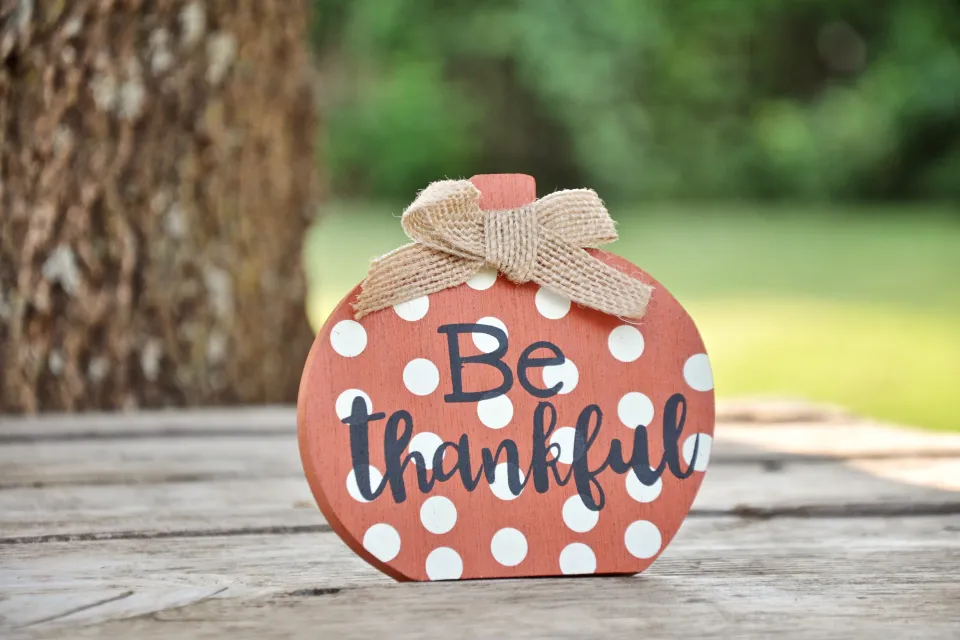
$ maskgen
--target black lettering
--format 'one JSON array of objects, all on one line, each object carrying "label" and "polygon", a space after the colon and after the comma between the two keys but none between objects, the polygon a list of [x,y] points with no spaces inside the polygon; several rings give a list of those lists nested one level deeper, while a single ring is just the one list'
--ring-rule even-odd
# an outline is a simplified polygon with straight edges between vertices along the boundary
[{"label": "black lettering", "polygon": [[[458,443],[444,442],[437,449],[434,454],[433,461],[433,468],[435,477],[439,482],[443,482],[453,477],[458,472],[460,451]],[[445,459],[446,450],[456,450],[458,458],[457,463],[448,471],[443,470],[443,463]]]},{"label": "black lettering", "polygon": [[[631,456],[626,460],[622,440],[612,438],[608,453],[599,469],[590,469],[588,452],[598,438],[603,418],[602,410],[595,404],[588,405],[578,416],[574,430],[573,459],[565,475],[558,466],[561,450],[559,444],[549,442],[557,427],[558,413],[554,405],[545,401],[539,402],[533,414],[531,466],[525,471],[520,468],[518,444],[512,439],[503,439],[494,451],[482,447],[480,468],[474,473],[471,463],[469,437],[463,433],[457,442],[443,442],[433,454],[431,472],[421,452],[407,452],[413,431],[413,421],[409,412],[400,409],[389,416],[383,434],[385,469],[383,478],[376,488],[370,486],[369,428],[371,423],[386,418],[384,413],[368,414],[365,401],[359,397],[354,399],[349,416],[342,421],[350,427],[351,462],[359,491],[365,500],[374,500],[389,486],[395,503],[403,503],[406,499],[404,476],[411,462],[416,472],[417,488],[423,494],[429,493],[436,482],[445,482],[459,475],[465,490],[473,492],[484,478],[488,484],[495,483],[497,467],[505,465],[509,490],[517,496],[531,479],[538,494],[547,492],[551,485],[551,475],[557,486],[565,486],[572,478],[585,507],[598,512],[605,506],[605,494],[597,477],[608,468],[618,475],[632,472],[643,485],[652,486],[668,470],[679,479],[690,477],[695,470],[699,444],[695,444],[690,464],[685,468],[681,459],[681,440],[686,418],[686,398],[678,393],[669,398],[663,407],[662,418],[664,454],[657,467],[651,468],[650,457],[649,428],[640,424],[634,430]],[[444,461],[448,451],[456,451],[456,464],[445,469]],[[452,356],[460,358],[455,348]]]},{"label": "black lettering", "polygon": [[[531,383],[527,375],[527,370],[531,368],[561,365],[566,361],[564,354],[556,345],[546,341],[540,341],[529,345],[522,353],[517,364],[517,377],[522,387],[529,393],[535,397],[543,399],[549,398],[557,394],[563,386],[561,381],[547,389],[543,389]],[[553,357],[532,357],[533,352],[538,349],[546,349],[553,353]]]},{"label": "black lettering", "polygon": [[514,496],[518,496],[529,479],[529,473],[522,480],[519,464],[518,448],[515,442],[509,439],[504,439],[498,446],[495,452],[491,454],[490,450],[485,448],[481,450],[482,458],[482,473],[490,485],[495,481],[495,472],[502,452],[506,453],[507,480],[509,489]]},{"label": "black lettering", "polygon": [[462,434],[458,446],[458,466],[462,483],[467,491],[472,492],[479,484],[480,480],[484,474],[483,469],[474,477],[471,466],[469,440],[466,434]]},{"label": "black lettering", "polygon": [[[452,391],[444,396],[444,401],[451,403],[463,403],[474,402],[499,396],[508,392],[513,384],[513,375],[510,369],[502,359],[507,352],[508,342],[506,333],[498,327],[480,324],[451,324],[439,326],[438,332],[446,334],[450,364]],[[501,374],[503,378],[502,384],[492,389],[479,391],[463,391],[462,370],[466,364],[484,364],[495,367]],[[459,336],[463,333],[484,333],[493,337],[498,341],[498,346],[493,352],[465,357],[460,355]]]},{"label": "black lettering", "polygon": [[[534,412],[533,429],[533,448],[530,474],[533,478],[534,486],[538,493],[545,493],[549,488],[550,484],[547,470],[551,471],[558,486],[564,486],[569,482],[572,472],[571,468],[563,478],[558,468],[559,457],[561,452],[559,445],[555,444],[546,445],[551,435],[554,431],[556,424],[556,410],[550,402],[540,402]],[[545,430],[545,417],[549,423]],[[551,452],[553,457],[548,457]]]},{"label": "black lettering", "polygon": [[[602,422],[602,413],[598,405],[587,405],[578,417],[575,429],[574,458],[572,465],[573,475],[578,492],[586,507],[594,511],[598,511],[602,509],[605,503],[605,496],[601,486],[596,478],[607,466],[607,461],[596,470],[589,470],[587,454],[590,447],[597,438]],[[592,416],[596,416],[596,424],[591,432],[590,428]],[[594,486],[597,490],[597,499],[594,499],[592,492]]]},{"label": "black lettering", "polygon": [[623,474],[632,471],[641,483],[647,486],[653,485],[662,474],[665,465],[662,460],[658,469],[651,469],[649,458],[648,429],[641,424],[634,430],[632,454],[628,461],[623,458],[621,441],[616,438],[612,440],[610,451],[607,458],[607,466],[617,474]]},{"label": "black lettering", "polygon": [[[431,490],[435,480],[434,476],[428,477],[425,461],[421,453],[414,451],[404,456],[403,455],[410,442],[412,427],[412,419],[408,411],[400,410],[391,415],[385,428],[384,443],[385,470],[384,475],[385,480],[389,482],[394,500],[397,504],[405,502],[406,494],[403,475],[408,464],[413,462],[416,470],[418,486],[421,493],[427,493]],[[404,429],[398,433],[398,426],[402,422]]]},{"label": "black lettering", "polygon": [[680,437],[682,433],[686,414],[686,401],[684,396],[678,393],[671,396],[664,405],[662,425],[663,424],[664,457],[672,472],[678,479],[684,479],[693,474],[699,447],[699,437],[695,442],[694,450],[688,468],[684,471],[681,466],[680,455]]},{"label": "black lettering", "polygon": [[385,413],[368,414],[365,400],[358,395],[353,401],[350,415],[341,422],[350,425],[350,438],[351,460],[355,478],[359,492],[364,499],[371,501],[375,499],[384,491],[387,481],[383,478],[375,491],[370,486],[369,462],[369,422],[384,419]]}]

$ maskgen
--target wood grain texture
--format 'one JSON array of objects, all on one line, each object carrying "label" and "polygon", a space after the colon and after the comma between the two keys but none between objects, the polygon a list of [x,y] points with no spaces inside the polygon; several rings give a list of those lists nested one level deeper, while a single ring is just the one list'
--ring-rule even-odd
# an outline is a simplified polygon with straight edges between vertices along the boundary
[{"label": "wood grain texture", "polygon": [[17,436],[0,446],[0,508],[0,637],[308,637],[433,636],[588,637],[634,632],[666,638],[703,634],[734,638],[817,638],[837,636],[891,638],[953,638],[960,624],[956,575],[960,572],[960,492],[944,488],[960,476],[956,436],[889,427],[794,403],[733,403],[721,412],[737,421],[720,424],[706,482],[676,540],[648,571],[635,578],[532,580],[433,585],[394,584],[354,555],[329,531],[310,500],[296,458],[292,408],[269,409],[247,420],[235,410],[137,414],[125,425],[126,416],[42,417],[28,423],[42,430],[49,423],[51,439],[21,438],[24,421],[0,419],[0,434]]},{"label": "wood grain texture", "polygon": [[194,437],[203,435],[228,437],[238,435],[293,434],[296,429],[295,408],[284,405],[237,408],[223,407],[199,408],[187,410],[149,410],[130,412],[91,412],[79,414],[52,413],[30,416],[0,415],[0,444],[68,440],[128,439],[155,437]]},{"label": "wood grain texture", "polygon": [[[677,637],[691,622],[704,631],[717,628],[748,635],[777,630],[824,631],[823,620],[836,624],[842,619],[858,631],[875,630],[874,620],[905,632],[909,621],[923,621],[924,637],[945,631],[960,613],[954,606],[960,587],[951,571],[960,566],[960,539],[955,518],[853,518],[814,520],[726,518],[687,520],[676,541],[649,571],[635,578],[533,580],[447,585],[395,585],[349,551],[333,534],[259,535],[176,539],[18,545],[6,553],[1,586],[7,599],[1,610],[10,628],[49,618],[34,628],[80,634],[79,625],[141,615],[132,621],[87,629],[85,633],[146,638],[178,633],[189,637],[242,633],[262,638],[295,635],[362,637],[386,633],[393,637],[425,637],[447,627],[469,635],[527,637],[595,637],[617,630],[658,630],[660,636]],[[62,601],[68,593],[89,595],[91,603],[128,593],[136,594],[71,614],[77,603]],[[171,603],[192,599],[208,602],[172,610]]]},{"label": "wood grain texture", "polygon": [[[179,437],[158,436],[30,441],[0,445],[0,489],[35,486],[102,484],[136,484],[258,478],[302,478],[294,432],[261,435],[246,433],[211,434],[208,430],[200,429]],[[884,460],[903,457],[930,459],[960,457],[960,446],[954,446],[946,435],[904,431],[895,437],[887,437],[888,428],[851,425],[822,426],[804,423],[797,425],[780,425],[761,428],[720,425],[717,429],[722,432],[711,455],[711,464],[763,464],[776,466],[791,461],[803,464],[826,463],[835,458]],[[809,446],[820,445],[822,452],[794,453],[777,449],[778,433],[783,433],[784,446],[789,446],[791,437],[804,429],[810,429]],[[856,443],[846,444],[848,437],[857,437]]]},{"label": "wood grain texture", "polygon": [[[645,578],[586,579],[589,583],[576,585],[566,581],[514,583],[500,587],[486,583],[461,583],[444,590],[421,585],[364,589],[362,593],[343,592],[324,595],[265,598],[254,603],[220,598],[157,615],[60,633],[59,637],[165,638],[178,633],[200,638],[247,633],[259,638],[317,637],[358,638],[381,637],[429,638],[452,632],[462,637],[556,638],[603,638],[631,632],[659,638],[689,638],[692,633],[728,638],[826,638],[848,633],[853,637],[955,639],[959,620],[955,603],[960,596],[956,582],[945,580],[938,570],[938,551],[903,553],[898,561],[875,559],[871,553],[828,554],[819,549],[811,554],[794,554],[787,563],[775,557],[758,559],[748,572],[727,566],[707,577],[649,575]],[[796,572],[799,562],[811,573]],[[829,579],[811,579],[824,572]]]},{"label": "wood grain texture", "polygon": [[[24,486],[0,490],[0,540],[40,538],[115,538],[177,535],[194,536],[228,531],[324,527],[327,523],[317,509],[303,476],[293,472],[289,477],[202,479],[187,481],[129,484],[59,484],[41,487]],[[740,513],[757,517],[784,515],[822,517],[847,513],[876,513],[893,508],[914,513],[957,513],[960,518],[960,494],[931,483],[910,483],[880,475],[892,466],[908,474],[937,472],[939,479],[960,478],[960,458],[917,458],[871,461],[880,467],[869,472],[856,468],[865,461],[823,461],[800,458],[786,462],[714,463],[688,517],[709,517]],[[248,460],[268,446],[251,445]]]},{"label": "wood grain texture", "polygon": [[[65,439],[0,446],[0,538],[84,535],[116,536],[206,532],[255,528],[319,526],[326,522],[315,508],[302,475],[290,424],[294,411],[281,408],[262,411],[268,417],[275,414],[286,421],[287,430],[252,436],[249,431],[261,422],[239,420],[234,410],[135,415],[134,425],[145,437],[129,437],[118,417],[110,417],[109,429],[87,433],[86,417],[78,416],[79,427],[68,431],[69,421],[58,415],[48,419]],[[745,426],[741,423],[719,425],[708,479],[694,504],[693,515],[739,510],[756,514],[814,509],[815,514],[841,509],[873,509],[888,504],[931,510],[958,501],[950,483],[960,478],[960,447],[951,448],[951,435],[899,429],[852,421]],[[807,454],[779,453],[774,446],[795,447],[796,441],[805,441]],[[178,431],[156,435],[173,424]],[[47,418],[34,421],[42,432]]]},{"label": "wood grain texture", "polygon": [[[88,440],[7,444],[0,447],[0,488],[42,485],[127,483],[140,484],[151,482],[190,481],[231,478],[293,477],[302,474],[296,451],[296,444],[293,434],[265,437],[241,434],[234,437],[137,438],[114,441]],[[255,454],[251,453],[255,447],[261,449]]]},{"label": "wood grain texture", "polygon": [[[296,433],[296,409],[287,405],[272,406],[195,408],[187,410],[143,410],[127,412],[48,413],[32,416],[0,414],[0,443],[109,438],[132,438],[162,436],[189,436],[211,434],[228,436],[237,434]],[[867,422],[832,406],[787,400],[760,398],[752,400],[718,400],[716,410],[717,423],[759,424],[764,426],[787,423],[836,425],[843,427]],[[944,444],[952,442],[954,450],[960,451],[960,434],[937,434]]]},{"label": "wood grain texture", "polygon": [[[119,637],[158,638],[180,633],[200,637],[219,637],[223,634],[250,633],[259,638],[313,637],[364,638],[376,636],[430,638],[453,632],[461,637],[558,638],[601,638],[631,633],[660,638],[689,638],[692,633],[728,638],[824,638],[849,633],[851,637],[955,639],[959,619],[955,603],[960,596],[956,582],[944,579],[937,569],[940,550],[903,553],[899,560],[875,559],[872,552],[829,554],[820,549],[808,554],[794,553],[787,562],[777,556],[757,558],[749,571],[738,571],[733,562],[706,576],[666,576],[654,573],[644,578],[588,579],[583,585],[564,580],[508,584],[464,583],[441,589],[427,585],[371,588],[359,593],[343,592],[315,597],[303,596],[267,598],[254,604],[233,600],[211,600],[182,610],[84,629],[81,637]],[[825,573],[829,579],[810,579]],[[797,571],[801,561],[807,573]]]},{"label": "wood grain texture", "polygon": [[726,429],[726,437],[741,442],[748,442],[759,449],[774,452],[811,456],[878,458],[918,455],[932,457],[940,455],[952,456],[960,452],[960,433],[937,433],[873,423],[868,421],[849,421],[841,423],[824,422],[783,424],[768,430],[763,423],[745,424],[730,423]]}]

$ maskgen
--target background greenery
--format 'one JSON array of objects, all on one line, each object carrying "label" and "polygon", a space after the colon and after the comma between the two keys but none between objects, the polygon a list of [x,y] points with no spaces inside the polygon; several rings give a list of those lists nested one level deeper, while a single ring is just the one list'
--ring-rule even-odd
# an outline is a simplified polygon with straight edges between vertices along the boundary
[{"label": "background greenery", "polygon": [[330,95],[325,155],[336,192],[407,197],[435,177],[497,171],[534,173],[543,189],[590,183],[611,199],[662,197],[942,198],[960,196],[960,4],[949,0],[317,0],[315,37]]},{"label": "background greenery", "polygon": [[318,0],[313,34],[320,69],[326,132],[321,148],[333,201],[307,244],[311,315],[316,327],[340,297],[363,277],[368,259],[405,241],[396,217],[417,191],[434,179],[497,172],[534,174],[541,194],[563,187],[593,186],[603,195],[620,225],[621,241],[612,248],[658,277],[689,308],[705,336],[720,395],[768,393],[836,402],[872,416],[923,426],[960,430],[960,407],[954,389],[960,376],[960,6],[952,0],[593,0]]}]

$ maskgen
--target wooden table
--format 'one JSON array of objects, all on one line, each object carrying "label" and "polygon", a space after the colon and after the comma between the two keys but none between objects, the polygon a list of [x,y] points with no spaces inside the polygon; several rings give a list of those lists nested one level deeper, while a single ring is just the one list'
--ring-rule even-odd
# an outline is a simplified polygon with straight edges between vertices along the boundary
[{"label": "wooden table", "polygon": [[661,558],[642,576],[431,584],[395,583],[361,561],[332,533],[315,506],[300,471],[292,407],[0,420],[0,636],[157,638],[162,637],[556,637],[585,638],[637,632],[648,637],[752,637],[959,638],[960,627],[960,435],[927,433],[872,424],[836,411],[799,404],[746,402],[722,405],[710,470],[688,520]]}]

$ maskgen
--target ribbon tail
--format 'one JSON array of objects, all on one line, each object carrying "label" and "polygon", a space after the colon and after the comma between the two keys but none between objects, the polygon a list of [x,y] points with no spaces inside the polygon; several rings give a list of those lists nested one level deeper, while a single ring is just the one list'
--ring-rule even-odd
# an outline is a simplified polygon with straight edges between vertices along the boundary
[{"label": "ribbon tail", "polygon": [[464,258],[413,243],[403,246],[374,260],[362,285],[362,289],[353,305],[357,321],[368,314],[385,308],[464,283],[483,266],[483,261]]},{"label": "ribbon tail", "polygon": [[534,278],[535,282],[567,297],[577,303],[617,317],[638,320],[644,316],[653,291],[653,287],[627,275],[594,257],[581,248],[556,237],[542,239]]},{"label": "ribbon tail", "polygon": [[616,227],[601,199],[593,190],[585,189],[559,191],[548,195],[536,201],[538,223],[557,237],[563,238],[579,247],[595,247],[615,241],[617,237]]}]

